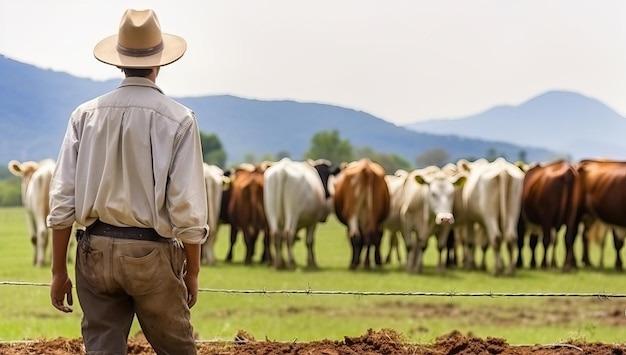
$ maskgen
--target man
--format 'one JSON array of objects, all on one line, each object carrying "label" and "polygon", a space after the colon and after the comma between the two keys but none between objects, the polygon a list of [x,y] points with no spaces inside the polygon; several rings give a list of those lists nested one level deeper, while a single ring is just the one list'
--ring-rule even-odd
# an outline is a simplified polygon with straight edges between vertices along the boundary
[{"label": "man", "polygon": [[179,59],[186,50],[186,41],[178,36],[162,33],[156,14],[151,10],[136,11],[131,9],[124,12],[118,34],[105,38],[95,46],[94,55],[99,61],[121,68],[126,77],[116,90],[81,105],[72,113],[59,155],[51,186],[51,210],[46,223],[53,229],[51,301],[54,307],[63,312],[72,312],[72,282],[67,272],[66,255],[73,222],[87,227],[78,242],[75,270],[76,290],[83,314],[81,328],[87,354],[126,354],[128,334],[135,314],[144,334],[157,354],[195,354],[196,350],[190,318],[190,309],[197,301],[200,264],[200,246],[208,236],[206,197],[203,175],[202,155],[197,121],[192,111],[164,95],[156,83],[160,68]]}]

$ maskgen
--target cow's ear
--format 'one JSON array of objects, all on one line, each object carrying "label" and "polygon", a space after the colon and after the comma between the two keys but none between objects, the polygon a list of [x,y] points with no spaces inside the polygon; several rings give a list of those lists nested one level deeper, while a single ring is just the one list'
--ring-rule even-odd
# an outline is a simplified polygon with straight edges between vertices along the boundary
[{"label": "cow's ear", "polygon": [[11,160],[8,164],[8,168],[10,172],[14,175],[22,177],[21,176],[23,175],[23,171],[22,171],[20,162],[16,160]]},{"label": "cow's ear", "polygon": [[459,175],[456,180],[453,184],[460,187],[464,186],[465,182],[467,181],[467,177],[464,175]]},{"label": "cow's ear", "polygon": [[416,174],[414,178],[417,183],[422,184],[428,184],[428,183],[424,177],[424,176],[420,175],[419,173],[417,176]]}]

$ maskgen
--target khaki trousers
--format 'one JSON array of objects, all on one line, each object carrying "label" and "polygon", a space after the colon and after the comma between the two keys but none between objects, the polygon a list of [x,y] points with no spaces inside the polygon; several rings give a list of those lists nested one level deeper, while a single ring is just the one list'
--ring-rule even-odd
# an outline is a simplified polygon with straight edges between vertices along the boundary
[{"label": "khaki trousers", "polygon": [[185,252],[177,242],[166,243],[115,238],[85,234],[78,243],[76,259],[76,289],[83,315],[81,323],[82,334],[87,355],[126,354],[128,337],[135,314],[143,332],[157,354],[197,354],[187,301],[187,290],[183,279],[185,266]]}]

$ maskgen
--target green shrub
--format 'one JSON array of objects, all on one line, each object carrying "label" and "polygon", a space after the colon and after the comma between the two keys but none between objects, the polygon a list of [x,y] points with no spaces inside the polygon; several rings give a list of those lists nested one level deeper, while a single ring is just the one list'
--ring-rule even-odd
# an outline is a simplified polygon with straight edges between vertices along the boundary
[{"label": "green shrub", "polygon": [[20,206],[22,202],[21,201],[21,185],[19,179],[5,179],[0,181],[0,206]]}]

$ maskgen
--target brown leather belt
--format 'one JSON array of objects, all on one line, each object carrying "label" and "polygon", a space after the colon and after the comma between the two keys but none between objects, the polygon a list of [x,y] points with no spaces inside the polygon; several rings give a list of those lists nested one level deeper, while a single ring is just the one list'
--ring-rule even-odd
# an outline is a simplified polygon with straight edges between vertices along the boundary
[{"label": "brown leather belt", "polygon": [[105,236],[114,238],[127,239],[162,242],[166,242],[165,243],[173,241],[173,239],[161,237],[153,228],[127,227],[120,227],[108,224],[97,219],[93,224],[86,228],[89,234]]}]

